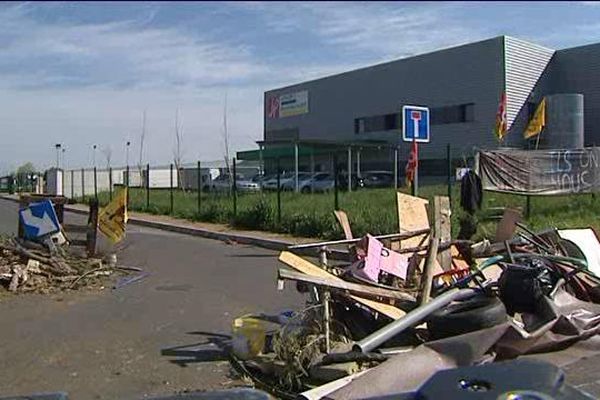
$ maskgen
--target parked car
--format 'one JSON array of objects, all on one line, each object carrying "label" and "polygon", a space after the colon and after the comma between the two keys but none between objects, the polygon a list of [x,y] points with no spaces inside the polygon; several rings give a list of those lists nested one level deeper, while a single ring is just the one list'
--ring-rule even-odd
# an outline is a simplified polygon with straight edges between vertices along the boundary
[{"label": "parked car", "polygon": [[[298,185],[300,190],[310,184],[312,177],[311,173],[299,172],[298,175]],[[292,174],[292,179],[287,180],[281,184],[282,190],[294,191],[296,185],[295,174]]]},{"label": "parked car", "polygon": [[369,171],[363,173],[361,178],[359,180],[359,186],[365,188],[379,188],[390,187],[394,186],[394,173],[387,171]]},{"label": "parked car", "polygon": [[[277,175],[272,175],[270,179],[263,180],[262,188],[265,190],[277,190]],[[284,173],[280,175],[280,186],[283,187],[283,186],[287,181],[292,180],[293,180],[295,176],[294,173],[291,173],[287,172],[289,173]]]},{"label": "parked car", "polygon": [[[260,186],[258,182],[255,182],[250,179],[246,178],[239,174],[236,174],[236,189],[239,191],[260,191]],[[211,189],[215,191],[229,191],[233,184],[230,174],[221,174],[216,178],[212,181],[212,185]]]},{"label": "parked car", "polygon": [[324,192],[329,191],[334,189],[334,177],[329,173],[325,172],[321,172],[313,175],[310,180],[306,182],[300,187],[300,191],[304,193],[315,192]]}]

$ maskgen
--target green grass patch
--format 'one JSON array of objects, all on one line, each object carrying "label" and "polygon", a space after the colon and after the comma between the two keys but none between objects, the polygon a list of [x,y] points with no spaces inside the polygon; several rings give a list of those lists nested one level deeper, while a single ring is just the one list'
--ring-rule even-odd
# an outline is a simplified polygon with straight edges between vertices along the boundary
[{"label": "green grass patch", "polygon": [[[177,190],[173,192],[173,216],[190,220],[228,224],[241,229],[262,230],[323,239],[340,239],[343,234],[334,216],[334,193],[304,194],[281,192],[281,219],[278,218],[277,193],[237,193],[237,213],[233,209],[233,197],[227,194],[203,193],[199,210],[197,193]],[[398,228],[395,194],[394,189],[372,189],[338,193],[340,208],[348,213],[354,236],[361,236],[368,233],[376,235],[396,232]],[[541,230],[550,227],[592,227],[599,229],[600,200],[596,200],[590,195],[570,195],[572,196],[531,197],[531,216],[525,222],[535,230]],[[494,236],[496,222],[487,218],[490,209],[509,206],[525,209],[526,198],[522,196],[485,192],[482,211],[477,214],[479,222],[476,237],[480,238]],[[146,191],[142,189],[130,189],[130,210],[162,215],[170,215],[170,192],[166,190],[151,190],[149,206],[146,202]],[[452,192],[452,214],[453,236],[457,235],[462,211],[459,206],[459,186],[455,185]],[[419,195],[432,201],[434,195],[447,195],[447,188],[444,184],[420,187]],[[101,192],[98,200],[102,206],[109,201],[109,192]]]}]

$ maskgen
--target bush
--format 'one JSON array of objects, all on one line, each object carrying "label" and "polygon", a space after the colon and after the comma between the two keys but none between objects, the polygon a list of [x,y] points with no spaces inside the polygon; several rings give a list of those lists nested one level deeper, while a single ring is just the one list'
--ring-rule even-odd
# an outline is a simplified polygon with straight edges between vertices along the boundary
[{"label": "bush", "polygon": [[270,202],[264,197],[260,197],[258,201],[249,208],[239,211],[233,222],[235,226],[249,229],[262,230],[267,230],[274,226],[274,211]]}]

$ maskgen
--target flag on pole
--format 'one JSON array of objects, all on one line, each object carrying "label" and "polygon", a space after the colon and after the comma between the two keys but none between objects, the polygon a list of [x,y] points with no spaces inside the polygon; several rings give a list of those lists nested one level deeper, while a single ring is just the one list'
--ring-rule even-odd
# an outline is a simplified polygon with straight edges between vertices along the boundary
[{"label": "flag on pole", "polygon": [[499,141],[502,141],[504,137],[507,133],[507,99],[506,94],[507,93],[503,92],[501,98],[496,116],[496,120],[495,125],[494,132]]},{"label": "flag on pole", "polygon": [[114,243],[121,241],[125,235],[126,225],[128,217],[127,214],[127,187],[124,187],[109,204],[100,211],[98,218],[98,229],[104,234]]},{"label": "flag on pole", "polygon": [[418,159],[418,148],[417,141],[413,140],[409,157],[408,161],[405,168],[406,182],[407,186],[411,186],[413,184],[417,167]]},{"label": "flag on pole", "polygon": [[540,103],[537,108],[524,133],[524,138],[528,139],[540,134],[546,123],[545,119],[546,109],[546,99],[544,98]]}]

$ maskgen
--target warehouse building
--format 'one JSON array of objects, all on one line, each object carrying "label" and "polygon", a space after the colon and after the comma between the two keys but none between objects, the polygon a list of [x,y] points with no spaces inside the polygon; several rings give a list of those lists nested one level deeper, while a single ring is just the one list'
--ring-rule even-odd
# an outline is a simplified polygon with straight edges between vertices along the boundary
[{"label": "warehouse building", "polygon": [[[258,143],[260,150],[239,153],[238,157],[244,159],[263,159],[268,170],[276,157],[291,170],[331,170],[334,156],[345,170],[357,174],[368,169],[403,170],[411,145],[401,140],[402,121],[400,112],[404,104],[430,107],[431,142],[420,146],[419,155],[422,165],[421,172],[428,174],[446,174],[448,144],[455,164],[473,156],[477,149],[497,148],[499,144],[492,132],[502,93],[506,93],[509,132],[502,146],[527,148],[532,145],[524,140],[522,134],[529,119],[542,99],[553,94],[581,94],[569,113],[579,114],[579,124],[570,120],[560,124],[560,129],[578,130],[586,145],[600,144],[600,43],[556,51],[533,43],[506,36],[494,38],[360,69],[268,91],[264,95],[264,138]],[[553,147],[543,133],[540,146]]]}]

